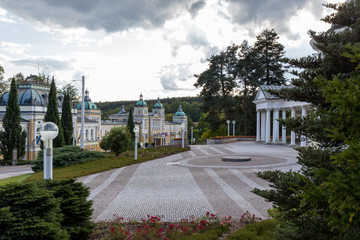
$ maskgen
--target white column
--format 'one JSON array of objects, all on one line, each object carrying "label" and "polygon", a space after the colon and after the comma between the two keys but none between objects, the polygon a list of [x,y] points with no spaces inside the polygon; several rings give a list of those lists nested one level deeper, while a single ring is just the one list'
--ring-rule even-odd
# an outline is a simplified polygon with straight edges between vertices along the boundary
[{"label": "white column", "polygon": [[[294,146],[295,144],[295,132],[293,131],[291,131],[291,143],[290,144]],[[295,108],[291,108],[291,117],[294,118],[295,118]]]},{"label": "white column", "polygon": [[[285,125],[282,125],[282,143],[285,144],[286,144],[286,129]],[[282,109],[282,119],[285,120],[286,118],[286,109]]]},{"label": "white column", "polygon": [[261,112],[261,141],[265,141],[266,137],[266,113],[263,109]]},{"label": "white column", "polygon": [[260,141],[260,116],[261,118],[260,114],[260,110],[257,110],[257,121],[256,136],[256,141]]},{"label": "white column", "polygon": [[276,144],[279,142],[279,121],[278,123],[279,115],[279,109],[275,109],[274,111],[273,118],[273,143]]},{"label": "white column", "polygon": [[[306,143],[307,141],[305,136],[303,135],[301,135],[301,147],[306,147],[307,144]],[[302,106],[302,118],[305,118],[306,116],[306,107],[304,106]]]},{"label": "white column", "polygon": [[271,139],[269,138],[271,138],[270,135],[271,131],[270,126],[270,115],[271,111],[270,109],[266,109],[266,143],[269,144]]}]

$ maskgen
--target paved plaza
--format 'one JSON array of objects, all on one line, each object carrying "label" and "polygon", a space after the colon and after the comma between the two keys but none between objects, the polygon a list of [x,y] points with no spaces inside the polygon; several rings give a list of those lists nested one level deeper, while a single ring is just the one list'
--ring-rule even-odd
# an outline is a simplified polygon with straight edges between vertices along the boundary
[{"label": "paved plaza", "polygon": [[[198,217],[204,216],[208,212],[213,213],[221,217],[228,216],[238,219],[247,210],[252,214],[264,218],[268,217],[267,211],[272,205],[250,191],[254,188],[269,189],[268,183],[256,176],[255,172],[278,169],[285,171],[291,169],[295,171],[300,169],[296,159],[297,153],[292,147],[280,145],[268,145],[251,142],[236,142],[222,145],[200,145],[192,146],[190,151],[185,152],[167,157],[83,177],[78,179],[90,188],[91,192],[89,199],[93,201],[93,220],[97,221],[113,219],[119,216],[127,220],[140,220],[148,215],[161,216],[163,221],[178,221],[191,215]],[[248,162],[222,162],[221,157],[240,157],[248,156],[253,159]]]}]

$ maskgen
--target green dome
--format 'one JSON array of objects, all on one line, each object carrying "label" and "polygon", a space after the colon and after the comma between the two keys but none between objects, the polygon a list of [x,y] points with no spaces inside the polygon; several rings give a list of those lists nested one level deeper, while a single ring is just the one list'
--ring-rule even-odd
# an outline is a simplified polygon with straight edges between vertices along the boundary
[{"label": "green dome", "polygon": [[175,116],[186,116],[186,115],[183,111],[181,106],[180,104],[179,109],[174,115]]},{"label": "green dome", "polygon": [[164,108],[160,101],[160,100],[158,97],[156,104],[155,103],[154,108]]},{"label": "green dome", "polygon": [[[85,92],[84,102],[84,106],[85,110],[97,110],[97,108],[96,104],[93,103],[89,97],[89,92],[87,89]],[[81,110],[81,103],[80,101],[77,105],[77,110]]]},{"label": "green dome", "polygon": [[140,98],[140,100],[136,102],[136,107],[146,107],[147,105],[147,103],[143,100],[143,96],[141,93]]},{"label": "green dome", "polygon": [[118,114],[122,114],[126,113],[126,111],[124,107],[124,105],[122,105],[122,107],[120,111],[119,110]]}]

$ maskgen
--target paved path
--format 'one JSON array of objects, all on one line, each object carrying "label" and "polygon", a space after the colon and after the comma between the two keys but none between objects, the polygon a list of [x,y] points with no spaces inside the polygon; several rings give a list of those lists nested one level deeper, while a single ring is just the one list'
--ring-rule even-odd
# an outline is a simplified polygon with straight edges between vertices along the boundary
[{"label": "paved path", "polygon": [[0,169],[0,179],[2,179],[25,174],[33,173],[33,172],[30,165],[19,165],[17,166],[1,166]]},{"label": "paved path", "polygon": [[[208,212],[221,216],[231,216],[237,219],[247,210],[257,216],[264,218],[268,218],[267,209],[271,208],[271,204],[251,192],[252,188],[268,189],[268,183],[254,174],[259,171],[279,169],[284,171],[290,169],[297,170],[301,168],[296,162],[297,152],[291,147],[279,145],[267,145],[250,142],[238,142],[222,145],[201,145],[191,146],[191,151],[147,162],[79,178],[85,184],[90,187],[91,192],[89,199],[93,200],[93,220],[97,221],[114,219],[117,215],[127,220],[138,220],[146,218],[147,214],[161,216],[164,221],[178,221],[191,215],[198,217],[204,216]],[[250,156],[253,161],[236,163],[221,161],[222,156]]]}]

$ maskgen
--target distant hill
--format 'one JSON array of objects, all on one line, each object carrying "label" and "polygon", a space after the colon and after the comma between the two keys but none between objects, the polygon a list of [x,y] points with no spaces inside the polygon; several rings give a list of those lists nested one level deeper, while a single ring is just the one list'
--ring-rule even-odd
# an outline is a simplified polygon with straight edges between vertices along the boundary
[{"label": "distant hill", "polygon": [[[191,118],[192,121],[197,122],[199,119],[202,111],[201,108],[203,100],[201,97],[177,97],[169,98],[164,98],[159,100],[164,106],[166,114],[173,114],[178,111],[179,105],[182,105],[182,108],[186,115]],[[124,106],[126,111],[133,109],[137,100],[132,101],[124,101],[102,102],[96,102],[96,105],[102,110],[103,118],[109,115],[118,113],[121,109],[122,106]],[[153,99],[147,100],[145,99],[150,111],[155,104],[157,100]]]}]

